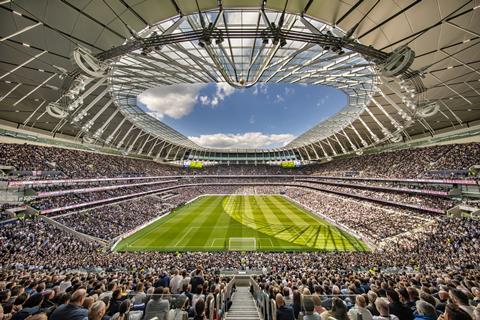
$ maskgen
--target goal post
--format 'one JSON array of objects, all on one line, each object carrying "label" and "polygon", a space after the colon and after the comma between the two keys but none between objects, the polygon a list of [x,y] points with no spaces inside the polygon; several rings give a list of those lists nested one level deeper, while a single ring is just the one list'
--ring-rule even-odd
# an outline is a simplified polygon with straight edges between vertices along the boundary
[{"label": "goal post", "polygon": [[230,237],[228,243],[228,250],[231,251],[256,251],[257,247],[256,238],[250,238]]}]

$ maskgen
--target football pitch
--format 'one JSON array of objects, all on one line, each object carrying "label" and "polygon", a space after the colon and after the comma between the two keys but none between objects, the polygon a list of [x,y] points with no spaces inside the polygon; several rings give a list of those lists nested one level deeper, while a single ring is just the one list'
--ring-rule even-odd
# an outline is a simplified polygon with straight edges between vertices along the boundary
[{"label": "football pitch", "polygon": [[280,195],[264,196],[258,195],[254,196],[232,195],[230,196],[203,196],[194,201],[176,209],[171,213],[120,241],[115,248],[116,251],[224,251],[232,250],[241,251],[253,250],[260,251],[367,251],[368,247],[360,240],[338,228],[314,214],[307,211]]}]

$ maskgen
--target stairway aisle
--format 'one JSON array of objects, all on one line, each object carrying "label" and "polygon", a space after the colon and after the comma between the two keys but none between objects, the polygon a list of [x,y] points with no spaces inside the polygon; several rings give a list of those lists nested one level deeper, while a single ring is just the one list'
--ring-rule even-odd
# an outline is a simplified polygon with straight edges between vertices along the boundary
[{"label": "stairway aisle", "polygon": [[249,287],[237,287],[232,299],[232,304],[230,309],[226,315],[226,320],[260,320],[260,316],[253,297],[252,296],[249,291]]}]

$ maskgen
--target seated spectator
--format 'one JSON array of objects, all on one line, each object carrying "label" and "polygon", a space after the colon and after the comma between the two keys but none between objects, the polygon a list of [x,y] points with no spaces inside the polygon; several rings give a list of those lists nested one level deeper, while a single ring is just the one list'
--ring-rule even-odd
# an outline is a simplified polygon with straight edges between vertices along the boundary
[{"label": "seated spectator", "polygon": [[468,313],[455,304],[451,303],[450,303],[446,305],[445,312],[437,319],[440,320],[475,320]]},{"label": "seated spectator", "polygon": [[355,299],[355,306],[348,311],[348,315],[350,320],[373,320],[372,315],[368,309],[366,307],[366,303],[365,298],[361,295],[357,295]]},{"label": "seated spectator", "polygon": [[473,313],[475,308],[473,306],[469,305],[469,301],[468,297],[462,290],[458,289],[450,289],[449,294],[451,301],[464,311],[467,312],[473,319]]},{"label": "seated spectator", "polygon": [[347,312],[347,308],[344,302],[339,298],[333,298],[332,301],[332,307],[330,311],[326,311],[321,314],[321,316],[322,320],[348,320],[349,318]]},{"label": "seated spectator", "polygon": [[43,297],[41,293],[36,293],[32,295],[23,303],[23,305],[22,310],[21,310],[15,314],[12,318],[12,320],[23,320],[28,318],[28,317],[37,313],[41,310],[40,307],[43,301]]},{"label": "seated spectator", "polygon": [[123,299],[121,293],[122,292],[118,289],[114,291],[113,291],[109,307],[107,311],[107,315],[112,316],[118,312]]},{"label": "seated spectator", "polygon": [[113,315],[110,319],[111,320],[134,320],[133,318],[140,320],[141,318],[142,313],[140,311],[140,315],[136,314],[135,316],[130,316],[130,311],[131,303],[129,300],[125,300],[120,304],[118,312]]},{"label": "seated spectator", "polygon": [[293,309],[290,307],[286,305],[284,298],[280,293],[278,293],[275,298],[277,309],[277,320],[293,320],[295,319]]},{"label": "seated spectator", "polygon": [[414,320],[435,320],[437,319],[437,315],[435,309],[435,307],[431,304],[422,300],[418,300],[416,304],[416,308],[417,310],[415,314]]},{"label": "seated spectator", "polygon": [[389,302],[389,307],[390,313],[396,316],[401,320],[412,320],[413,318],[413,314],[409,307],[405,306],[404,304],[400,302],[400,297],[398,293],[394,290],[389,288],[386,292],[387,297],[390,303]]},{"label": "seated spectator", "polygon": [[82,307],[84,300],[86,296],[86,289],[79,289],[73,293],[71,297],[70,302],[59,307],[53,312],[49,319],[50,320],[63,320],[67,319],[72,320],[83,320],[88,317],[88,310]]},{"label": "seated spectator", "polygon": [[141,282],[137,284],[135,292],[132,293],[132,299],[131,299],[133,304],[142,304],[146,302],[147,297],[144,291],[144,284],[145,283]]},{"label": "seated spectator", "polygon": [[389,302],[387,299],[383,298],[377,298],[375,304],[378,311],[379,312],[379,316],[373,316],[373,320],[399,320],[397,316],[390,314],[389,306]]},{"label": "seated spectator", "polygon": [[315,305],[313,300],[311,296],[305,296],[303,300],[303,307],[305,311],[304,310],[303,316],[303,320],[319,320],[321,319],[320,315],[316,312],[314,311]]},{"label": "seated spectator", "polygon": [[106,312],[106,306],[104,302],[100,300],[93,303],[88,312],[88,320],[102,320]]}]

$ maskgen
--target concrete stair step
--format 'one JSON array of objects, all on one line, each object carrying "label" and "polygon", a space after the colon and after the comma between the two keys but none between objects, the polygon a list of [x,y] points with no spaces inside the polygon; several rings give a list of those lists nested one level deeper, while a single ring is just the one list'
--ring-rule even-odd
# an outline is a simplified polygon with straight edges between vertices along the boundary
[{"label": "concrete stair step", "polygon": [[232,297],[232,305],[226,315],[226,320],[260,320],[259,314],[254,300],[251,295],[248,287],[237,287],[236,291]]}]

